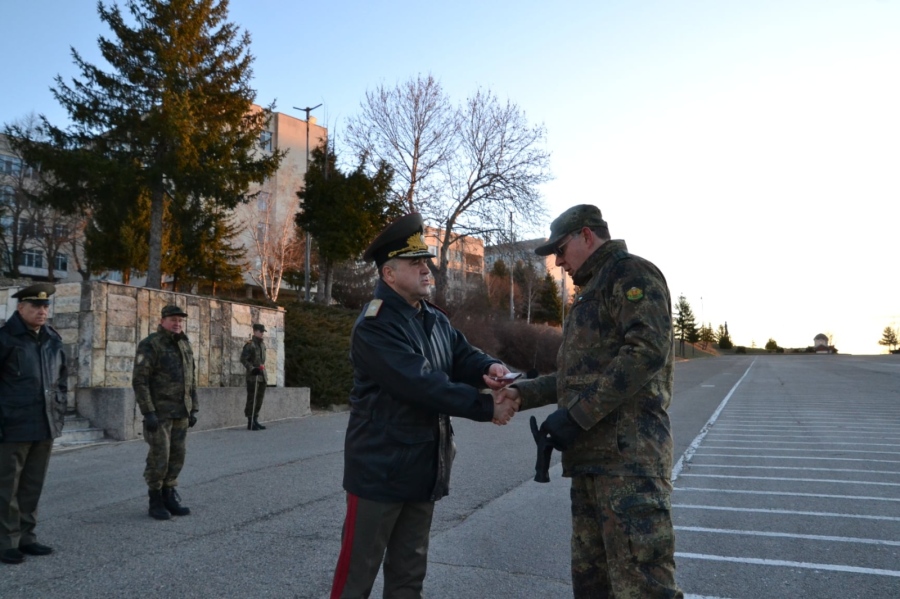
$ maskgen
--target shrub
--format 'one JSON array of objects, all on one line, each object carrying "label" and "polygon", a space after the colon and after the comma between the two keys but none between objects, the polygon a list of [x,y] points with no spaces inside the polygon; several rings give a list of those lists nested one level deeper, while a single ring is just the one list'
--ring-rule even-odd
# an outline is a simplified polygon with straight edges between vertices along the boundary
[{"label": "shrub", "polygon": [[737,346],[735,349],[735,353],[738,354],[746,354],[747,350],[745,346]]},{"label": "shrub", "polygon": [[535,369],[542,373],[556,371],[556,357],[562,341],[562,335],[560,329],[544,325],[531,325],[518,321],[513,322],[506,321],[497,323],[494,330],[498,343],[496,357],[518,370],[526,371]]}]

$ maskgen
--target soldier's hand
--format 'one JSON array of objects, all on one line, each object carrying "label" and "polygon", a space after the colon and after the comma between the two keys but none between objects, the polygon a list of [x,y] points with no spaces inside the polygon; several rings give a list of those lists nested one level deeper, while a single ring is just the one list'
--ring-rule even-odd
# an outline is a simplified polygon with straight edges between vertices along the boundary
[{"label": "soldier's hand", "polygon": [[195,413],[191,413],[188,419],[189,423],[189,427],[194,427],[197,421],[197,417],[196,417]]},{"label": "soldier's hand", "polygon": [[540,428],[540,432],[548,435],[550,442],[556,450],[561,452],[569,450],[583,429],[570,417],[568,409],[564,408],[560,408],[549,415]]},{"label": "soldier's hand", "polygon": [[257,367],[251,369],[250,375],[257,376],[261,374],[261,368]]},{"label": "soldier's hand", "polygon": [[144,415],[144,425],[149,433],[153,433],[157,432],[159,428],[159,421],[155,411]]}]

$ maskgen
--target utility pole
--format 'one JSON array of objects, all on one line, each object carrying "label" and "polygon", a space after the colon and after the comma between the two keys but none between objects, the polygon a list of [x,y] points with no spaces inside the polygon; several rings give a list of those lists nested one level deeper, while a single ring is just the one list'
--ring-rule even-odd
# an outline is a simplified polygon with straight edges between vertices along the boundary
[{"label": "utility pole", "polygon": [[[305,297],[306,302],[310,302],[310,256],[311,236],[307,230],[305,238],[305,270],[304,275]],[[309,156],[309,148],[310,112],[318,107],[322,106],[322,102],[316,106],[304,108],[294,107],[294,109],[305,112],[306,116],[306,153],[304,178],[308,172]]]},{"label": "utility pole", "polygon": [[514,255],[515,250],[514,247],[513,216],[513,211],[510,211],[510,266],[509,270],[510,282],[510,320],[513,321],[515,317],[514,308],[514,264],[515,266]]}]

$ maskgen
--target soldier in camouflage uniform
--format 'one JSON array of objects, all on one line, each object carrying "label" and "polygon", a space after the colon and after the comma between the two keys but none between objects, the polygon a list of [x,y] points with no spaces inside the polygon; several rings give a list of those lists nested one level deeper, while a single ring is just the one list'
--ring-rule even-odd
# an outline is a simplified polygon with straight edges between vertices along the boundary
[{"label": "soldier in camouflage uniform", "polygon": [[592,205],[577,205],[553,220],[549,241],[535,250],[538,255],[556,254],[556,266],[562,266],[580,288],[565,323],[563,341],[557,357],[557,373],[514,384],[509,390],[498,393],[498,399],[518,399],[522,410],[555,403],[559,406],[540,427],[540,431],[562,455],[563,475],[572,478],[572,579],[575,598],[651,599],[684,597],[675,581],[674,538],[670,503],[673,444],[668,414],[673,385],[673,337],[670,294],[664,276],[652,263],[629,253],[623,240],[611,240],[600,210]]},{"label": "soldier in camouflage uniform", "polygon": [[176,305],[166,305],[161,312],[161,319],[157,330],[139,343],[134,363],[132,384],[136,401],[143,416],[143,432],[149,448],[144,476],[149,489],[149,515],[155,519],[166,520],[172,515],[182,516],[190,514],[190,509],[180,504],[180,497],[176,491],[177,479],[185,461],[187,429],[196,423],[198,409],[194,360],[189,340],[183,331],[186,313]]},{"label": "soldier in camouflage uniform", "polygon": [[265,328],[263,324],[253,324],[253,337],[244,346],[240,360],[246,371],[247,399],[245,407],[245,415],[248,420],[247,426],[248,430],[265,430],[266,427],[259,423],[258,416],[265,395],[267,380],[265,371],[266,351],[264,340]]}]

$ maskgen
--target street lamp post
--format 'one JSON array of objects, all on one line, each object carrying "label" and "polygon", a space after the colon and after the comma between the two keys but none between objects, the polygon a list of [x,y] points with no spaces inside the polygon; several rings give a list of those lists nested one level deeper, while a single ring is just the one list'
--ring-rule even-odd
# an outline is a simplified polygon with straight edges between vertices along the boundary
[{"label": "street lamp post", "polygon": [[[307,230],[305,241],[305,270],[304,275],[305,297],[305,301],[310,302],[310,256],[311,236]],[[323,105],[321,103],[315,106],[302,108],[294,107],[294,109],[305,112],[306,116],[306,153],[304,177],[308,173],[309,155],[309,148],[310,112]],[[306,185],[304,182],[304,189]]]}]

